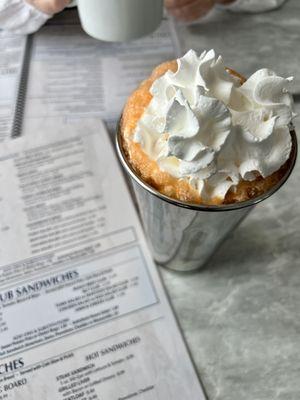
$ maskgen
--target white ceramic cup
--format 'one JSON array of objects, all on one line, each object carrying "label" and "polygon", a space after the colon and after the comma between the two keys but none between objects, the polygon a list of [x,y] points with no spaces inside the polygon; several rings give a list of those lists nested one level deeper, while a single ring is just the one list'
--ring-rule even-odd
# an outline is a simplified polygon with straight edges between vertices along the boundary
[{"label": "white ceramic cup", "polygon": [[152,33],[159,25],[163,16],[163,0],[75,0],[70,3],[70,6],[77,5],[82,26],[86,33],[97,39],[107,41],[127,41]]}]

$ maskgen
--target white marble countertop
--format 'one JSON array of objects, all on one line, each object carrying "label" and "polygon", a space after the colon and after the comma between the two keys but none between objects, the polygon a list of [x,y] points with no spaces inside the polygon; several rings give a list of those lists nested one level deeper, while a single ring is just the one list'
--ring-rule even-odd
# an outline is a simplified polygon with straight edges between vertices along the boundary
[{"label": "white marble countertop", "polygon": [[183,42],[184,48],[188,49],[192,48],[199,51],[213,48],[222,55],[227,65],[248,76],[259,68],[266,67],[273,69],[284,76],[294,76],[294,92],[300,94],[300,0],[289,0],[281,8],[270,12],[255,14],[238,14],[219,10],[215,10],[199,23],[183,28],[181,35]]},{"label": "white marble countertop", "polygon": [[[274,196],[258,206],[226,241],[202,271],[185,275],[163,270],[162,275],[200,376],[210,400],[300,400],[300,394],[300,199],[300,172],[298,163],[289,181]],[[185,34],[185,47],[201,50],[214,47],[233,68],[247,75],[264,66],[269,67],[286,76],[295,75],[295,93],[300,93],[300,0],[290,0],[281,10],[258,15],[235,15],[218,11],[196,26],[189,27]],[[296,129],[300,133],[300,118],[295,121]],[[300,115],[300,104],[296,104],[296,110]]]},{"label": "white marble countertop", "polygon": [[[300,200],[300,169],[297,165],[290,179],[278,193],[257,207],[221,247],[204,269],[196,273],[184,275],[161,269],[164,281],[209,400],[300,400],[300,317]],[[284,76],[294,75],[296,99],[300,99],[300,0],[290,0],[283,8],[269,13],[254,15],[239,15],[218,11],[214,12],[199,24],[182,29],[185,47],[200,50],[212,48],[223,55],[226,63],[247,76],[261,67],[271,67]],[[300,118],[295,124],[300,133]],[[70,11],[70,20],[71,24],[74,16]],[[296,107],[300,115],[300,103]]]}]

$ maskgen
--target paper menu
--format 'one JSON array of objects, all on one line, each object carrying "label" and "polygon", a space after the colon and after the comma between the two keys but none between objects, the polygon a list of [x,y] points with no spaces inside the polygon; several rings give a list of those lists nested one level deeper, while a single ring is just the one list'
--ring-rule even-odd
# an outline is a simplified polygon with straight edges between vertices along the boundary
[{"label": "paper menu", "polygon": [[1,245],[0,290],[0,399],[49,399],[122,400],[134,398],[163,400],[204,399],[203,393],[147,247],[139,221],[104,127],[98,120],[88,118],[73,124],[65,121],[35,120],[32,128],[35,134],[4,143],[0,153],[0,241]]},{"label": "paper menu", "polygon": [[111,43],[98,41],[85,34],[79,25],[66,25],[62,26],[52,25],[44,27],[34,35],[25,111],[25,119],[45,117],[63,117],[67,119],[99,116],[109,124],[114,124],[119,117],[127,97],[141,81],[147,77],[155,66],[166,60],[175,58],[177,42],[168,20],[163,20],[159,29],[151,35],[131,42],[123,43]]}]

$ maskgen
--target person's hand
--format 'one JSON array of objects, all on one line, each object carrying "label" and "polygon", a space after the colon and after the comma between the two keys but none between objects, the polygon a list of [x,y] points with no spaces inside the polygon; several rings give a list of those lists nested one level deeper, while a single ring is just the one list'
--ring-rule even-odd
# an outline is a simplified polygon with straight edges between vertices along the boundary
[{"label": "person's hand", "polygon": [[231,3],[236,0],[165,0],[165,5],[167,9],[172,15],[181,20],[188,22],[199,19],[204,16],[217,4],[227,4]]},{"label": "person's hand", "polygon": [[28,3],[37,9],[47,14],[51,15],[59,12],[63,10],[70,2],[70,0],[24,0]]}]

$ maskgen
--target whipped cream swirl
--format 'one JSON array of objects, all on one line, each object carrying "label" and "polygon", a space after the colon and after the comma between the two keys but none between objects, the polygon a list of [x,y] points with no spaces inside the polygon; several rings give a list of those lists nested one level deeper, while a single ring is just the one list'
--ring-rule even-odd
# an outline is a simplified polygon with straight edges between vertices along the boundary
[{"label": "whipped cream swirl", "polygon": [[154,82],[150,91],[153,97],[137,124],[134,134],[134,141],[139,143],[151,159],[156,160],[162,170],[177,178],[185,179],[197,190],[204,201],[208,202],[214,199],[223,200],[228,190],[238,184],[241,179],[252,181],[259,174],[265,178],[279,169],[289,157],[291,149],[291,138],[289,132],[289,125],[294,115],[292,98],[288,91],[292,78],[284,78],[277,76],[272,70],[262,69],[253,74],[242,86],[239,80],[227,72],[221,56],[217,57],[213,49],[198,56],[192,49],[185,56],[177,60],[178,66],[177,72],[168,71]]}]

